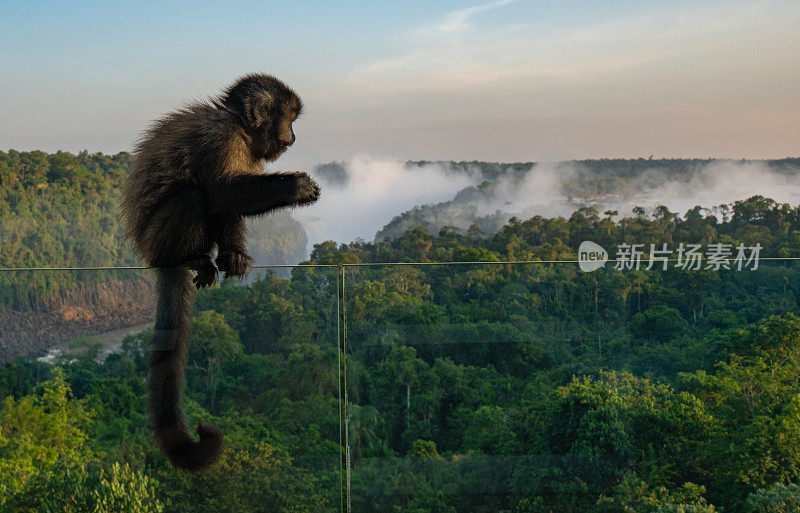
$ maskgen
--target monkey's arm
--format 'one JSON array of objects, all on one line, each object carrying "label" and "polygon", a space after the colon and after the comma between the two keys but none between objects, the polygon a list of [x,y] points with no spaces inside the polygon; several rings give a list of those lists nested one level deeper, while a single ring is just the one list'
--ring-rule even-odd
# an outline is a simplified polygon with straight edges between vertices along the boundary
[{"label": "monkey's arm", "polygon": [[244,218],[240,215],[233,215],[229,216],[218,216],[211,222],[212,235],[213,239],[217,243],[219,252],[241,253],[245,253],[245,225]]},{"label": "monkey's arm", "polygon": [[290,173],[258,174],[234,176],[222,182],[218,182],[209,193],[213,210],[226,213],[247,216],[262,214],[281,207],[307,204],[316,201],[319,196],[319,187],[307,174],[300,172]]}]

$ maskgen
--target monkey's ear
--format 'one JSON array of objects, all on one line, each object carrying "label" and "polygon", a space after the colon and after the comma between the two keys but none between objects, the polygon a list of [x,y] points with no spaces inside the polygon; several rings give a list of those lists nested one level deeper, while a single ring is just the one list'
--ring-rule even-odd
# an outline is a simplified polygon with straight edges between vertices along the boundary
[{"label": "monkey's ear", "polygon": [[252,128],[256,128],[262,124],[264,119],[262,115],[261,109],[257,106],[253,104],[245,105],[244,116],[248,124]]},{"label": "monkey's ear", "polygon": [[257,97],[251,98],[245,103],[244,110],[244,116],[248,124],[253,128],[257,128],[267,121],[273,105],[273,99],[271,95],[260,95]]}]

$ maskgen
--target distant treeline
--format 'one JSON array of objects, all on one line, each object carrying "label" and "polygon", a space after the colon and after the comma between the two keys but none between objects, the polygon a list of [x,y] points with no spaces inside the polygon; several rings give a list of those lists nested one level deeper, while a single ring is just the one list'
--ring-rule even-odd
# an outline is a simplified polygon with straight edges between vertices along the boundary
[{"label": "distant treeline", "polygon": [[[665,172],[673,177],[689,176],[699,168],[713,162],[735,162],[739,163],[754,162],[765,163],[772,171],[791,173],[795,173],[800,166],[800,158],[789,158],[761,160],[695,159],[673,158],[655,158],[645,158],[628,159],[612,158],[558,161],[558,165],[569,166],[583,169],[589,174],[598,174],[608,178],[613,177],[631,179],[650,171]],[[494,180],[511,172],[524,173],[538,162],[510,162],[506,163],[477,161],[422,161],[409,161],[407,165],[423,166],[436,163],[457,172],[468,173],[479,171],[485,180]]]},{"label": "distant treeline", "polygon": [[577,209],[568,219],[563,217],[547,218],[538,215],[524,221],[513,217],[496,235],[488,237],[475,225],[464,232],[454,227],[444,226],[437,235],[421,227],[406,231],[401,237],[375,242],[358,241],[339,245],[332,241],[316,245],[311,260],[321,263],[415,261],[483,261],[575,259],[578,245],[586,239],[607,247],[615,246],[621,243],[642,244],[689,243],[706,245],[713,242],[729,243],[740,242],[751,246],[757,243],[762,246],[761,256],[800,256],[800,209],[762,196],[753,197],[711,209],[697,206],[681,216],[662,206],[648,214],[644,209],[637,210],[633,216],[620,217],[617,212],[599,213],[593,206]]},{"label": "distant treeline", "polygon": [[[767,160],[678,159],[602,159],[562,161],[554,163],[517,162],[513,163],[426,161],[408,162],[408,166],[436,165],[448,173],[465,174],[476,180],[476,185],[464,188],[451,200],[429,205],[420,205],[398,214],[375,235],[375,240],[380,241],[387,237],[396,238],[409,229],[421,226],[434,233],[448,225],[457,227],[464,231],[471,225],[485,235],[494,235],[513,215],[529,217],[533,212],[541,213],[530,205],[519,204],[520,198],[507,197],[524,188],[526,176],[540,172],[557,178],[550,191],[534,190],[533,195],[549,196],[562,196],[563,204],[573,208],[607,202],[614,203],[624,198],[634,201],[648,201],[648,193],[667,184],[694,184],[693,188],[714,187],[713,183],[703,184],[709,177],[703,174],[713,164],[718,170],[733,169],[742,165],[752,165],[752,173],[770,172],[775,177],[780,176],[800,178],[800,158]],[[346,180],[346,169],[339,163],[336,173],[339,181]],[[551,204],[535,206],[539,209],[553,209]],[[323,175],[334,175],[333,171],[325,167]],[[508,200],[516,200],[516,206],[509,206]],[[703,205],[711,209],[717,205]]]}]

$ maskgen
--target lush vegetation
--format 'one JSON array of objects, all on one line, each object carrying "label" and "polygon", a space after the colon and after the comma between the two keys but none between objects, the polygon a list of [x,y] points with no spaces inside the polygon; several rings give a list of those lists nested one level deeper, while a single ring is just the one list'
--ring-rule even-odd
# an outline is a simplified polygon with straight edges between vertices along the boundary
[{"label": "lush vegetation", "polygon": [[[118,209],[121,187],[130,167],[130,154],[124,153],[113,155],[59,152],[50,155],[41,151],[23,152],[11,150],[0,155],[0,267],[27,267],[112,266],[140,265],[131,247],[123,242]],[[306,254],[306,237],[301,225],[285,213],[279,213],[262,222],[251,224],[250,251],[259,262],[293,263]],[[41,298],[78,285],[75,274],[39,273],[35,279],[17,274],[0,274],[0,302],[16,307],[34,305]],[[82,285],[111,278],[110,273],[94,273],[79,280]]]},{"label": "lush vegetation", "polygon": [[[0,369],[0,511],[333,511],[339,509],[342,458],[351,462],[351,504],[357,512],[685,512],[796,511],[800,500],[800,283],[797,265],[762,261],[757,270],[602,270],[584,274],[571,264],[502,264],[344,267],[344,303],[337,306],[337,268],[295,268],[290,280],[271,276],[242,288],[229,283],[198,296],[185,404],[190,418],[215,421],[226,433],[227,447],[220,466],[196,477],[171,470],[153,445],[144,408],[144,366],[148,333],[127,339],[121,351],[99,364],[91,347],[82,358],[53,367],[30,360],[14,360]],[[756,197],[710,212],[697,208],[680,217],[664,209],[620,219],[584,208],[570,218],[514,220],[489,239],[447,228],[435,235],[417,228],[390,242],[316,245],[312,263],[482,261],[574,259],[579,242],[589,239],[610,248],[621,242],[762,244],[761,257],[800,255],[800,210]],[[338,323],[347,328],[346,454],[340,439]]]}]

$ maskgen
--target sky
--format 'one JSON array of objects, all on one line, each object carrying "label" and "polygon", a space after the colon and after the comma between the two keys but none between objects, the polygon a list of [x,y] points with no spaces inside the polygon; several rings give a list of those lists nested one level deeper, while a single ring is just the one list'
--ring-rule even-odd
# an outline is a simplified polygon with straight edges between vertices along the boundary
[{"label": "sky", "polygon": [[800,3],[796,0],[714,1],[583,1],[579,0],[405,1],[177,2],[34,1],[2,3],[0,14],[0,149],[127,152],[149,120],[190,100],[209,98],[245,72],[273,73],[294,88],[304,100],[304,114],[295,124],[297,143],[274,167],[299,169],[318,163],[359,157],[428,160],[551,161],[576,158],[654,157],[778,158],[800,154]]}]

